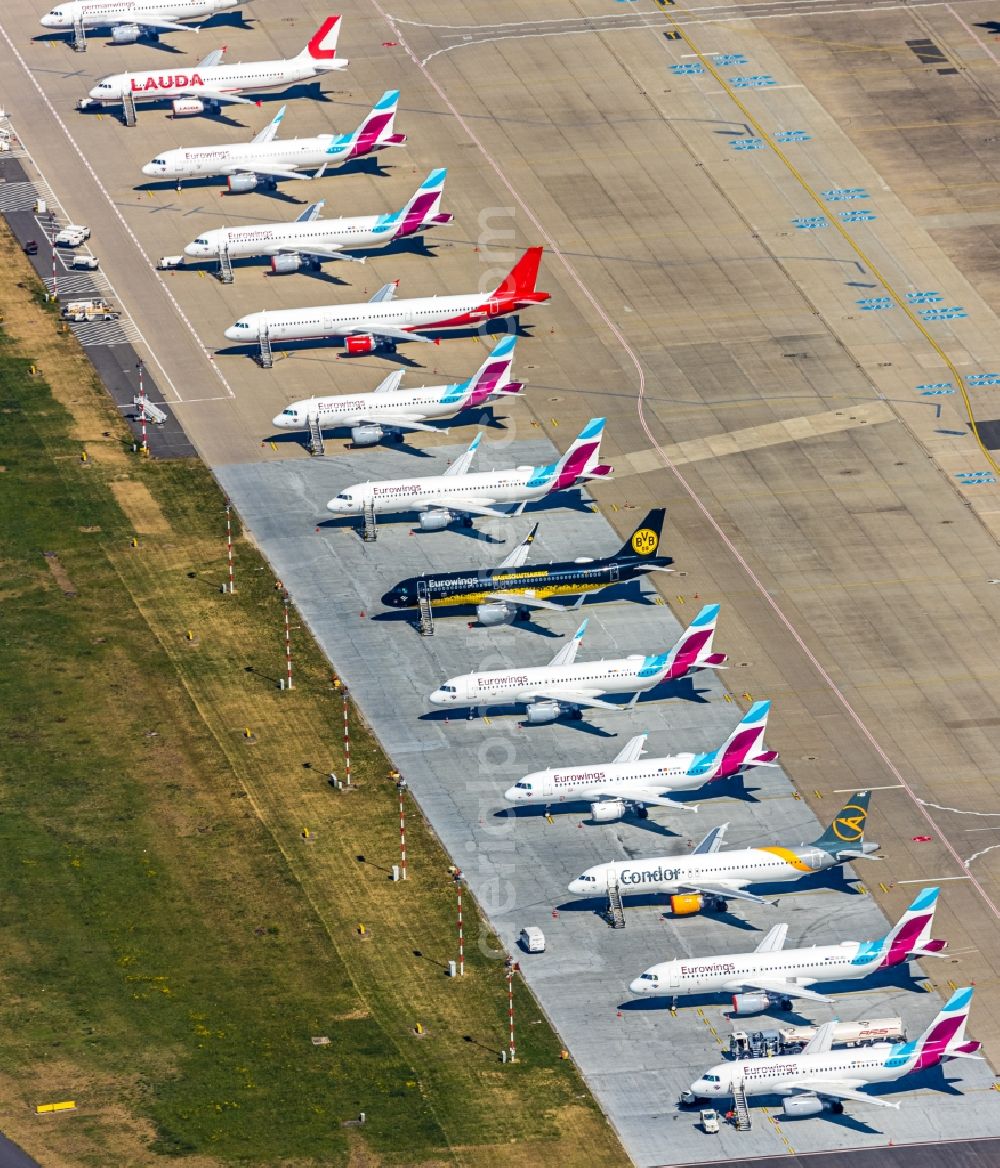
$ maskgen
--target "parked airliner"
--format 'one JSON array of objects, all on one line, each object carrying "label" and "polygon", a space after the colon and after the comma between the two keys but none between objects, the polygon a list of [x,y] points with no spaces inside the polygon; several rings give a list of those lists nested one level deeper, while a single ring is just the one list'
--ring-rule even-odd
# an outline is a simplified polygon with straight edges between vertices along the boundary
[{"label": "parked airliner", "polygon": [[70,31],[81,25],[84,31],[110,28],[114,44],[127,44],[136,42],[144,33],[154,38],[162,31],[196,31],[196,26],[179,22],[210,16],[221,11],[234,8],[243,0],[67,0],[40,17],[40,24],[47,29]]},{"label": "parked airliner", "polygon": [[762,749],[771,702],[761,701],[754,704],[721,747],[703,754],[686,753],[643,760],[647,734],[635,735],[611,763],[584,764],[573,767],[553,768],[528,774],[505,792],[505,799],[514,803],[551,805],[562,802],[589,800],[595,822],[611,822],[621,819],[631,807],[641,819],[648,816],[647,806],[661,806],[681,810],[697,810],[690,804],[678,803],[667,796],[669,792],[695,790],[714,782],[742,775],[753,766],[773,766],[778,752]]},{"label": "parked airliner", "polygon": [[[400,91],[392,89],[384,94],[354,132],[344,135],[322,134],[312,138],[278,139],[277,135],[287,107],[282,106],[274,118],[251,142],[174,149],[162,152],[141,168],[144,175],[160,178],[176,178],[179,188],[184,177],[222,176],[227,178],[230,193],[248,192],[260,186],[273,188],[279,179],[309,180],[322,177],[328,166],[360,158],[386,148],[405,145],[407,136],[393,132]],[[251,242],[270,241],[276,228],[287,233],[291,225],[265,225],[251,228],[220,229],[212,234],[216,237]],[[373,223],[392,216],[371,217]],[[341,230],[353,222],[340,220]],[[261,254],[261,250],[251,250],[242,254]]]},{"label": "parked airliner", "polygon": [[933,919],[940,889],[931,886],[921,891],[894,927],[883,937],[871,942],[851,941],[784,950],[788,924],[775,925],[754,951],[701,958],[685,958],[657,963],[630,983],[631,992],[640,996],[667,995],[674,999],[684,994],[731,993],[734,1016],[757,1013],[778,1004],[784,1011],[792,1008],[793,1000],[803,998],[827,1003],[833,999],[808,987],[824,983],[859,979],[922,957],[943,957],[948,942],[932,937]]},{"label": "parked airliner", "polygon": [[313,340],[323,338],[343,338],[346,351],[351,354],[371,353],[380,350],[393,351],[399,341],[431,341],[423,332],[453,329],[471,329],[529,306],[544,303],[551,295],[534,289],[543,248],[533,246],[520,258],[501,284],[491,293],[437,296],[395,301],[396,283],[383,286],[368,303],[318,306],[292,310],[256,312],[243,317],[224,332],[231,341],[257,343],[265,334],[270,342]]},{"label": "parked airliner", "polygon": [[766,904],[773,903],[747,890],[749,885],[792,882],[841,864],[873,855],[879,844],[865,842],[864,835],[870,791],[855,793],[818,840],[795,847],[763,846],[728,851],[710,850],[702,845],[692,854],[619,861],[592,866],[569,884],[569,891],[577,895],[605,896],[616,887],[620,894],[639,893],[668,893],[674,913],[694,912],[704,907],[720,907],[733,897]]},{"label": "parked airliner", "polygon": [[542,467],[525,466],[503,471],[467,473],[483,435],[481,431],[467,449],[442,475],[432,477],[366,482],[345,489],[327,503],[327,509],[335,514],[394,513],[418,511],[420,526],[426,530],[441,530],[456,519],[471,525],[471,516],[505,517],[508,513],[496,510],[500,504],[518,504],[517,514],[529,502],[612,473],[613,467],[599,463],[600,447],[605,418],[591,420],[562,457],[554,463]]},{"label": "parked airliner", "polygon": [[[552,722],[566,711],[579,718],[587,706],[617,712],[633,707],[640,694],[666,681],[680,679],[705,668],[721,668],[727,655],[713,652],[712,643],[720,606],[705,606],[671,649],[665,653],[574,663],[588,622],[583,622],[570,643],[563,647],[546,666],[473,673],[450,678],[429,696],[432,705],[476,709],[510,703],[525,704],[529,724]],[[631,701],[626,705],[610,703],[599,696],[609,694],[631,694]]]},{"label": "parked airliner", "polygon": [[867,1093],[864,1088],[877,1083],[891,1082],[954,1058],[978,1058],[982,1043],[964,1038],[974,988],[957,988],[926,1030],[914,1041],[894,1044],[880,1043],[868,1047],[843,1050],[832,1049],[834,1021],[823,1025],[801,1053],[791,1056],[750,1059],[714,1065],[692,1085],[685,1098],[715,1100],[731,1096],[738,1086],[747,1097],[775,1095],[784,1097],[783,1110],[787,1118],[817,1115],[826,1110],[842,1113],[844,1101],[855,1101],[898,1109],[900,1103]]},{"label": "parked airliner", "polygon": [[273,425],[283,429],[307,430],[314,421],[322,428],[349,427],[354,446],[368,446],[410,430],[444,433],[448,430],[425,424],[429,419],[453,417],[461,411],[483,405],[495,397],[511,397],[521,393],[522,383],[511,380],[516,337],[507,336],[500,339],[476,373],[465,381],[446,385],[399,390],[404,370],[393,371],[372,393],[315,398],[294,402],[273,419]]},{"label": "parked airliner", "polygon": [[193,68],[169,67],[112,75],[102,78],[90,91],[90,98],[103,103],[121,102],[129,94],[135,102],[143,100],[171,100],[174,115],[185,116],[218,109],[221,103],[261,104],[239,95],[245,92],[256,92],[283,87],[315,77],[321,73],[346,67],[349,61],[335,55],[341,24],[341,16],[328,16],[296,58],[221,65],[221,51],[217,51]]}]

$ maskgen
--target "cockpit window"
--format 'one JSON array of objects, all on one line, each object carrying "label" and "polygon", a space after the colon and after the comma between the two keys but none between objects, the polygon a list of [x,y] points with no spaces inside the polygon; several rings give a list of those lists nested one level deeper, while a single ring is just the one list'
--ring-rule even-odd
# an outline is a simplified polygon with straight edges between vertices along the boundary
[{"label": "cockpit window", "polygon": [[705,1074],[703,1077],[705,1082],[717,1083],[721,1081],[720,1076],[711,1074]]},{"label": "cockpit window", "polygon": [[595,876],[584,874],[579,877],[580,882],[595,882]]},{"label": "cockpit window", "polygon": [[207,246],[208,242],[207,237],[198,237],[195,241],[196,245]]},{"label": "cockpit window", "polygon": [[164,158],[155,158],[151,161],[153,165],[159,165],[163,166],[167,164],[166,163]]},{"label": "cockpit window", "polygon": [[456,693],[457,691],[455,686],[449,685],[443,685],[441,688],[442,692],[449,693]]},{"label": "cockpit window", "polygon": [[336,499],[343,501],[350,501],[350,495],[345,492],[337,495]]},{"label": "cockpit window", "polygon": [[[282,416],[295,417],[297,416],[297,411],[293,408],[287,408],[282,411]],[[339,498],[344,496],[338,496]]]},{"label": "cockpit window", "polygon": [[653,982],[658,982],[658,975],[648,972],[646,972],[640,975],[640,980],[645,980]]},{"label": "cockpit window", "polygon": [[518,789],[529,790],[527,791],[533,790],[533,785],[529,782],[521,781],[515,784],[515,788]]},{"label": "cockpit window", "polygon": [[238,328],[244,328],[242,329],[250,328],[248,322],[242,321],[237,321],[235,327]]}]

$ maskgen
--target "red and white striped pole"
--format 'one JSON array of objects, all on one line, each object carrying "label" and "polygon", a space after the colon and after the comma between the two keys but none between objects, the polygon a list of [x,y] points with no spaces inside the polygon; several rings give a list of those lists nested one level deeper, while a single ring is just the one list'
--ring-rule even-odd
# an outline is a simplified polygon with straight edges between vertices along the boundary
[{"label": "red and white striped pole", "polygon": [[234,566],[234,551],[232,535],[231,512],[231,504],[227,499],[226,510],[227,548],[228,570],[228,592],[231,594],[235,593]]},{"label": "red and white striped pole", "polygon": [[397,787],[399,799],[400,845],[400,861],[401,879],[405,881],[407,877],[407,861],[405,827],[405,803],[404,798],[407,787],[406,781],[400,777],[397,783]]},{"label": "red and white striped pole", "polygon": [[516,1057],[514,1011],[513,982],[513,977],[516,966],[512,958],[508,958],[507,965],[508,999],[509,1029],[509,1061],[514,1062]]},{"label": "red and white striped pole", "polygon": [[285,651],[286,667],[285,689],[289,690],[293,689],[292,661],[290,631],[290,622],[289,601],[287,593],[284,598]]},{"label": "red and white striped pole", "polygon": [[464,976],[464,940],[462,894],[462,875],[461,870],[456,868],[454,873],[457,895],[457,918],[458,940],[458,970],[459,976]]},{"label": "red and white striped pole", "polygon": [[350,743],[349,718],[349,695],[347,686],[342,686],[343,713],[343,725],[346,785],[350,788],[351,784]]},{"label": "red and white striped pole", "polygon": [[58,299],[58,285],[56,271],[57,256],[55,243],[56,229],[54,212],[49,210],[49,229],[52,267],[52,300]]},{"label": "red and white striped pole", "polygon": [[141,426],[141,451],[143,455],[148,455],[149,451],[148,445],[146,400],[144,391],[143,362],[140,360],[138,364],[139,394],[139,403]]}]

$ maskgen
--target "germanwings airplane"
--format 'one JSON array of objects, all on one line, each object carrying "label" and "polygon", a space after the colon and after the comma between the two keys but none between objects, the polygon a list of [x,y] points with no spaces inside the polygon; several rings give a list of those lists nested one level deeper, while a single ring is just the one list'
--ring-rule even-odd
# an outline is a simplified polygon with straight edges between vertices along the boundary
[{"label": "germanwings airplane", "polygon": [[432,343],[422,332],[474,327],[550,299],[550,294],[535,289],[542,248],[533,246],[520,258],[501,284],[492,293],[440,296],[394,301],[396,283],[383,286],[368,303],[311,307],[297,310],[258,312],[243,317],[224,332],[228,339],[240,342],[258,342],[265,333],[270,341],[296,341],[335,337],[343,338],[348,354],[370,353],[380,350],[394,351],[397,343],[412,340]]},{"label": "germanwings airplane", "polygon": [[511,380],[516,336],[502,337],[474,375],[463,382],[405,390],[398,389],[404,370],[394,371],[370,394],[316,398],[295,402],[273,419],[273,425],[283,429],[306,430],[314,418],[322,428],[350,427],[353,445],[358,446],[374,445],[388,435],[399,435],[408,430],[444,433],[448,430],[424,424],[430,419],[453,417],[462,411],[482,405],[495,397],[517,395],[523,387],[522,383]]},{"label": "germanwings airplane", "polygon": [[194,27],[180,22],[213,15],[217,12],[234,8],[242,0],[67,0],[40,18],[40,24],[47,29],[72,30],[80,24],[85,30],[109,28],[115,44],[130,44],[138,40],[144,33],[153,37],[164,31],[192,31]]},{"label": "germanwings airplane", "polygon": [[[252,191],[259,186],[274,188],[279,179],[311,180],[322,177],[328,166],[360,158],[386,148],[405,145],[406,135],[394,133],[393,127],[398,105],[399,90],[386,92],[354,132],[344,135],[322,134],[312,138],[278,140],[277,135],[287,107],[283,105],[274,118],[251,142],[177,149],[162,152],[141,168],[144,175],[160,178],[177,178],[178,189],[184,177],[222,176],[227,178],[230,193]],[[224,229],[212,234],[231,237],[233,231],[242,232],[244,238],[260,240],[273,228],[265,227]],[[304,168],[315,169],[315,174],[305,173]]]},{"label": "germanwings airplane", "polygon": [[528,774],[505,792],[505,799],[513,803],[553,805],[560,802],[588,800],[595,823],[621,820],[631,807],[640,818],[647,818],[649,805],[696,812],[696,805],[675,802],[666,796],[668,792],[694,790],[713,782],[741,775],[753,767],[773,765],[778,752],[762,749],[770,705],[770,701],[761,701],[754,704],[720,748],[703,754],[687,753],[643,760],[647,733],[633,737],[611,763],[549,769]]},{"label": "germanwings airplane", "polygon": [[753,952],[674,960],[653,965],[630,983],[630,992],[640,995],[670,995],[674,1000],[681,995],[724,992],[732,995],[733,1015],[754,1014],[777,1005],[785,1011],[792,1009],[793,1000],[803,998],[827,1003],[833,999],[807,988],[823,982],[853,980],[923,957],[943,957],[948,942],[932,937],[933,919],[940,889],[932,887],[922,890],[888,935],[872,942],[844,941],[839,944],[784,950],[788,924],[775,925]]},{"label": "germanwings airplane", "polygon": [[281,274],[304,268],[317,270],[323,260],[340,259],[363,263],[365,258],[350,255],[346,249],[383,247],[396,240],[423,233],[453,220],[453,215],[439,211],[447,170],[434,170],[400,210],[388,215],[325,220],[318,217],[325,201],[314,203],[294,221],[217,229],[203,233],[184,248],[185,254],[198,258],[216,258],[226,251],[231,259],[253,256],[270,256],[272,273]]},{"label": "germanwings airplane", "polygon": [[226,65],[220,63],[224,49],[215,51],[193,68],[157,69],[111,75],[101,79],[90,91],[90,97],[103,103],[121,102],[129,93],[135,101],[172,99],[173,113],[177,116],[197,114],[207,109],[217,110],[222,103],[261,104],[238,95],[246,91],[255,92],[282,87],[313,78],[321,73],[346,67],[349,61],[335,56],[342,18],[338,15],[328,17],[296,58]]},{"label": "germanwings airplane", "polygon": [[897,1109],[900,1103],[867,1093],[864,1088],[876,1083],[896,1081],[913,1072],[923,1070],[955,1058],[978,1058],[981,1042],[965,1039],[964,1034],[973,995],[973,987],[958,988],[929,1026],[916,1041],[895,1044],[880,1043],[864,1048],[832,1050],[834,1022],[825,1023],[799,1055],[745,1060],[713,1066],[693,1084],[684,1098],[713,1100],[730,1095],[740,1086],[747,1096],[777,1095],[784,1097],[783,1108],[785,1117],[807,1117],[829,1110],[841,1114],[844,1101],[857,1101]]},{"label": "germanwings airplane", "polygon": [[606,419],[598,418],[590,421],[565,454],[555,463],[540,467],[526,466],[504,471],[467,473],[483,435],[481,431],[466,451],[450,465],[443,475],[425,478],[368,482],[347,488],[327,503],[327,509],[335,514],[394,513],[418,511],[421,529],[440,530],[457,519],[471,527],[472,516],[507,517],[509,513],[495,509],[500,504],[519,504],[513,514],[519,514],[528,502],[613,473],[613,467],[599,463],[601,439]]},{"label": "germanwings airplane", "polygon": [[835,866],[871,856],[880,845],[863,840],[870,791],[856,792],[817,841],[796,847],[764,846],[720,852],[721,839],[728,825],[713,829],[690,855],[610,862],[593,866],[569,884],[571,894],[603,897],[616,886],[621,894],[666,892],[670,896],[672,911],[680,915],[698,911],[704,907],[725,912],[728,899],[742,899],[762,904],[775,904],[746,890],[750,884],[793,882]]},{"label": "germanwings airplane", "polygon": [[[480,707],[512,703],[525,704],[528,724],[540,724],[553,721],[566,711],[579,719],[585,706],[617,712],[633,707],[640,694],[665,681],[686,677],[704,668],[720,668],[726,660],[726,654],[712,652],[712,641],[719,612],[718,604],[705,606],[669,652],[650,656],[634,655],[624,658],[574,663],[588,623],[585,619],[571,641],[558,652],[547,666],[474,673],[449,678],[429,699],[433,705],[467,707],[474,712]],[[633,696],[627,706],[603,700],[599,695],[628,693]]]}]

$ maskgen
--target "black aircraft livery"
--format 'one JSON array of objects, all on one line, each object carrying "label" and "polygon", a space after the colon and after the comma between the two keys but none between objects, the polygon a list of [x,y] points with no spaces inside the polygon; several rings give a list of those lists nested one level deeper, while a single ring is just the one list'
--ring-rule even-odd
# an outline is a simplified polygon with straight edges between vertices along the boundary
[{"label": "black aircraft livery", "polygon": [[[600,559],[551,563],[532,566],[484,568],[425,575],[404,580],[383,595],[382,603],[395,608],[415,607],[423,595],[434,605],[477,605],[501,596],[510,598],[515,605],[517,595],[541,599],[585,594],[616,584],[638,579],[651,569],[662,569],[673,563],[673,557],[657,555],[666,508],[653,508],[615,555]],[[537,530],[537,523],[524,542],[530,545]]]}]

